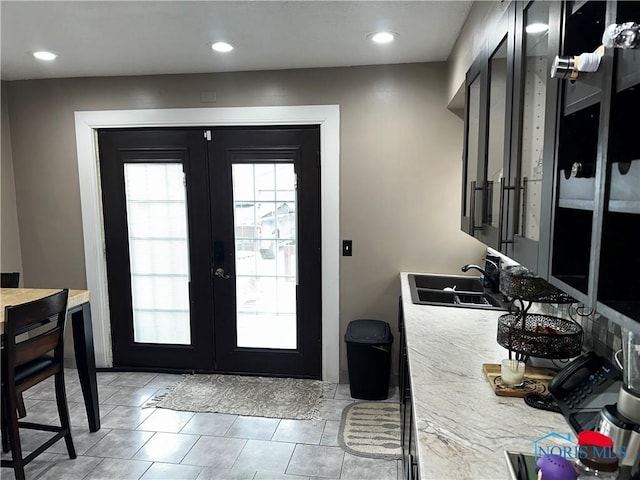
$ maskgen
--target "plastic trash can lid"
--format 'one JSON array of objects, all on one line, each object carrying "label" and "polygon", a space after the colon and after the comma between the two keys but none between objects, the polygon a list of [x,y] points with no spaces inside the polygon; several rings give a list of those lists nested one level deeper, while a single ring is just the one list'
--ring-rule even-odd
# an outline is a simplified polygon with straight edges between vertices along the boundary
[{"label": "plastic trash can lid", "polygon": [[391,333],[389,323],[379,320],[362,319],[360,320],[355,320],[349,323],[345,335],[345,342],[349,343],[372,344],[387,344],[393,342],[393,336]]}]

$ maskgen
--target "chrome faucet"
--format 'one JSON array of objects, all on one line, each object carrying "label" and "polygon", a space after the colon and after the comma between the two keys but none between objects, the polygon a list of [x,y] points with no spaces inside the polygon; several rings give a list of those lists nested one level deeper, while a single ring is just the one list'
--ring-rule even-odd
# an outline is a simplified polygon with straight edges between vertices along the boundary
[{"label": "chrome faucet", "polygon": [[473,264],[468,264],[461,267],[461,272],[467,272],[472,269],[479,271],[482,274],[481,281],[486,288],[490,288],[492,292],[497,293],[499,290],[499,266],[491,260],[487,259],[485,261],[485,269],[487,264],[494,266],[493,272],[489,273],[484,269],[477,265]]}]

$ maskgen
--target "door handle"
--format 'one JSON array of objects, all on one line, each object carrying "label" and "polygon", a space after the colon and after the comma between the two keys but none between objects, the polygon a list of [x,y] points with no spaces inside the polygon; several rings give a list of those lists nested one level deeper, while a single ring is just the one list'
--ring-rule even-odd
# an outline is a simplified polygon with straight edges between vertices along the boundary
[{"label": "door handle", "polygon": [[222,268],[217,268],[216,270],[215,268],[214,275],[217,277],[224,279],[229,279],[230,277],[230,276],[226,274],[224,269]]}]

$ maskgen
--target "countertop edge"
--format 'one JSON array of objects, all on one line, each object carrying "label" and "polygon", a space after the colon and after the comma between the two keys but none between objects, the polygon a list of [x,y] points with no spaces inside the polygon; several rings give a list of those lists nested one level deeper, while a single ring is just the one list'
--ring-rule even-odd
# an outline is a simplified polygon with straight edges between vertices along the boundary
[{"label": "countertop edge", "polygon": [[528,407],[521,398],[502,397],[495,395],[482,370],[482,363],[497,363],[508,355],[507,350],[498,345],[495,338],[498,317],[505,312],[498,311],[449,307],[414,305],[411,299],[408,275],[421,272],[400,272],[403,315],[412,390],[413,423],[416,432],[419,475],[421,479],[482,479],[509,478],[509,471],[505,461],[504,450],[534,453],[534,440],[551,432],[567,433],[572,431],[561,415]]}]

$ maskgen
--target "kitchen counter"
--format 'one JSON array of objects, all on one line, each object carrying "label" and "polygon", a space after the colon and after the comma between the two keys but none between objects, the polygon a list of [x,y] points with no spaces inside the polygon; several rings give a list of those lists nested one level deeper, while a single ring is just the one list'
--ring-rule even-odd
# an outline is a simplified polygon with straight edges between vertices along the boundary
[{"label": "kitchen counter", "polygon": [[413,305],[406,271],[401,276],[402,302],[410,371],[420,479],[508,479],[509,475],[504,456],[505,450],[533,453],[535,439],[554,431],[565,435],[572,430],[560,414],[534,409],[526,405],[522,399],[496,396],[482,370],[482,363],[499,363],[509,352],[496,343],[497,318],[505,312],[465,308]]}]

